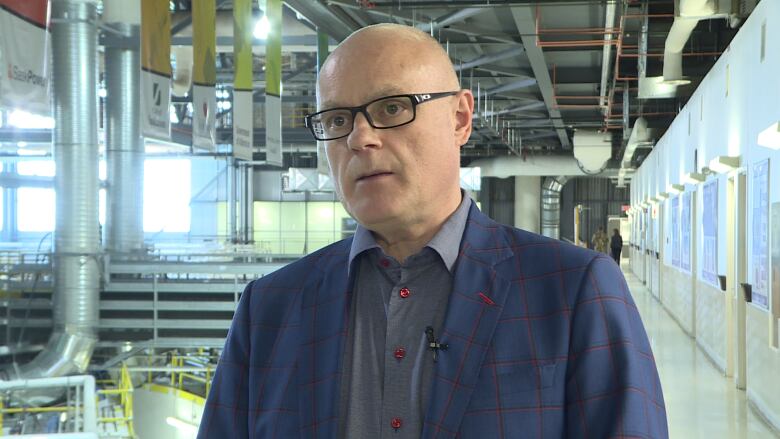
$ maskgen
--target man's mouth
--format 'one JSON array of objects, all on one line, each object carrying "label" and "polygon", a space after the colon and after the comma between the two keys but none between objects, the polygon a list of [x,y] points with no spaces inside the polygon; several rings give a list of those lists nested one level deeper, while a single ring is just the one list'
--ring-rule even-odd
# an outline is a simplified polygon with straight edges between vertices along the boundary
[{"label": "man's mouth", "polygon": [[359,181],[363,181],[368,180],[374,178],[385,176],[392,175],[392,172],[386,171],[375,171],[377,172],[373,172],[365,174],[361,176],[356,180]]}]

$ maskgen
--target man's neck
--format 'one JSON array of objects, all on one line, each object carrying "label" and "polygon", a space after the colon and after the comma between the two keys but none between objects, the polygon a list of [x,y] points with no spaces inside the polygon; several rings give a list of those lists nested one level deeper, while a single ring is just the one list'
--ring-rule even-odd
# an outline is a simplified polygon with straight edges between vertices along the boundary
[{"label": "man's neck", "polygon": [[372,230],[375,240],[385,253],[402,263],[407,258],[421,251],[433,238],[441,229],[444,224],[457,209],[462,201],[462,196],[459,191],[457,198],[446,204],[451,207],[443,210],[445,214],[437,216],[436,220],[409,225],[405,225],[401,228],[390,229],[386,230]]}]

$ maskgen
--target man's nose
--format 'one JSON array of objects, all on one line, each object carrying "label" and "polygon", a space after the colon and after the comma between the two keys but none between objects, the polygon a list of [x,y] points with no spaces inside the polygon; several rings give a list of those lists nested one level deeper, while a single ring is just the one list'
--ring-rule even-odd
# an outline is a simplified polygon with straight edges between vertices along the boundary
[{"label": "man's nose", "polygon": [[347,138],[347,144],[350,149],[358,151],[368,148],[375,148],[380,145],[379,140],[376,135],[376,129],[371,126],[363,113],[358,112],[355,117],[353,123],[353,130]]}]

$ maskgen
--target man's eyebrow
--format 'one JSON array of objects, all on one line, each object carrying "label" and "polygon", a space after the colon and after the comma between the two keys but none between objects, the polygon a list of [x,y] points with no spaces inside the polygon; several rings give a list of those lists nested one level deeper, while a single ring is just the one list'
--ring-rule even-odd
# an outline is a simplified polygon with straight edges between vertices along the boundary
[{"label": "man's eyebrow", "polygon": [[[359,104],[360,105],[370,102],[376,99],[388,96],[403,94],[410,94],[403,91],[397,86],[386,86],[371,93],[367,99]],[[328,100],[320,103],[318,107],[320,111],[325,109],[336,108],[349,107],[351,106],[337,102],[339,101]]]}]

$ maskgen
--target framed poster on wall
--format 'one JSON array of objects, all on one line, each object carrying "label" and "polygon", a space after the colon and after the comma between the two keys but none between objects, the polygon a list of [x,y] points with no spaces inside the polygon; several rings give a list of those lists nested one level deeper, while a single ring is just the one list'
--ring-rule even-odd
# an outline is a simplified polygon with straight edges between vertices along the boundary
[{"label": "framed poster on wall", "polygon": [[703,281],[719,287],[719,283],[717,275],[717,270],[718,260],[717,256],[718,241],[717,229],[718,207],[718,179],[713,179],[703,185],[702,208],[702,262],[701,277]]},{"label": "framed poster on wall", "polygon": [[670,202],[671,244],[672,266],[679,268],[680,266],[680,227],[679,218],[680,220],[679,208],[680,196],[671,199]]},{"label": "framed poster on wall", "polygon": [[691,269],[691,229],[692,225],[691,210],[692,195],[689,191],[682,195],[681,200],[680,240],[681,260],[680,268],[685,271],[690,273]]},{"label": "framed poster on wall", "polygon": [[769,215],[769,159],[754,164],[752,179],[752,223],[751,232],[752,236],[751,255],[753,303],[758,306],[768,310],[769,306],[768,298],[769,292]]}]

